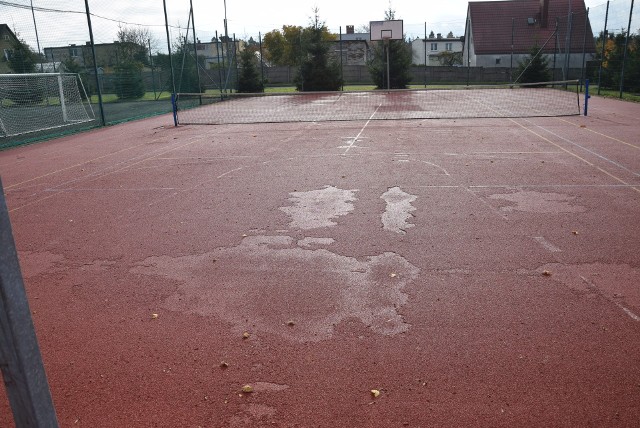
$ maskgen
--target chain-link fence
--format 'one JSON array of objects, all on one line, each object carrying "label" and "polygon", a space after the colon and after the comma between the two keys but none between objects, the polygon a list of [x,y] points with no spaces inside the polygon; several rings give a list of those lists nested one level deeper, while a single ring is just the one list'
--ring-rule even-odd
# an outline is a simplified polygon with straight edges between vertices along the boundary
[{"label": "chain-link fence", "polygon": [[621,98],[623,91],[640,94],[640,7],[631,0],[612,0],[590,9],[589,16],[593,27],[596,46],[596,59],[588,65],[588,74],[592,82],[598,85],[598,93],[607,90],[617,92]]},{"label": "chain-link fence", "polygon": [[[164,2],[131,2],[108,0],[59,0],[54,3],[37,0],[2,0],[0,4],[0,73],[74,73],[80,75],[79,90],[95,111],[95,126],[172,112],[171,93],[221,93],[237,90],[240,78],[241,52],[247,49],[255,51],[259,76],[269,86],[295,86],[299,63],[278,64],[265,45],[265,34],[289,24],[306,27],[308,23],[277,23],[269,29],[246,28],[239,17],[229,29],[221,5],[215,12],[192,10],[192,0]],[[545,31],[533,34],[529,30],[533,23],[527,18],[508,18],[506,23],[491,27],[492,43],[503,43],[502,53],[484,58],[491,63],[471,63],[462,57],[470,45],[465,39],[465,19],[462,11],[461,23],[448,34],[428,32],[433,24],[405,22],[404,28],[413,51],[412,84],[515,82],[520,64],[530,57],[533,46],[541,47],[551,73],[551,79],[590,79],[604,88],[638,91],[640,36],[632,29],[640,26],[637,8],[633,10],[633,0],[612,0],[589,10],[587,15],[584,9],[558,13],[547,21]],[[337,36],[329,50],[340,63],[341,76],[345,85],[374,83],[367,67],[374,50],[365,29],[348,26],[328,29]],[[50,107],[61,101],[47,96],[45,103]],[[444,28],[450,23],[435,23],[434,28]],[[11,101],[0,100],[0,107],[11,105]],[[9,140],[0,133],[0,145]],[[23,44],[23,53],[16,48]],[[241,35],[234,34],[241,27]]]}]

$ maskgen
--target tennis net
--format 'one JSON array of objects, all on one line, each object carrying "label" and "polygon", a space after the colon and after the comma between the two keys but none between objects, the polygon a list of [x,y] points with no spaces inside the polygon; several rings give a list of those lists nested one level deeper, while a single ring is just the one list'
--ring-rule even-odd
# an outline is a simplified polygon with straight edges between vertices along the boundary
[{"label": "tennis net", "polygon": [[179,124],[224,124],[377,120],[418,119],[498,118],[542,117],[580,115],[579,81],[562,81],[531,84],[522,84],[466,86],[432,89],[384,90],[346,92],[309,92],[242,94],[238,93],[218,94],[178,94],[176,98]]}]

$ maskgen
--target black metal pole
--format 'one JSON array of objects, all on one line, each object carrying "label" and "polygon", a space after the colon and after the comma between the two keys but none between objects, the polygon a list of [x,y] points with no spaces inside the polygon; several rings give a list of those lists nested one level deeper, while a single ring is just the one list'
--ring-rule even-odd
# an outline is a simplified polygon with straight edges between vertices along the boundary
[{"label": "black metal pole", "polygon": [[235,78],[236,84],[236,92],[238,91],[239,87],[239,72],[237,56],[237,48],[238,46],[235,33],[233,35],[233,60],[235,65],[235,69],[236,79]]},{"label": "black metal pole", "polygon": [[570,12],[568,19],[567,40],[566,55],[566,71],[565,80],[569,80],[570,76],[571,57],[572,45],[573,18],[574,12]]},{"label": "black metal pole", "polygon": [[155,73],[153,61],[151,48],[150,39],[148,39],[149,57],[150,64],[152,76],[152,86],[154,93],[154,101],[158,99],[156,91]]},{"label": "black metal pole", "polygon": [[470,56],[470,47],[471,33],[470,20],[468,17],[467,22],[467,39],[466,37],[465,42],[467,45],[467,86],[469,86],[470,82],[470,65],[471,61]]},{"label": "black metal pole", "polygon": [[424,37],[423,41],[424,53],[424,86],[426,90],[427,84],[427,24],[425,21],[424,28]]},{"label": "black metal pole", "polygon": [[598,81],[598,95],[600,95],[601,87],[602,66],[604,61],[605,49],[608,36],[608,32],[607,27],[608,23],[609,1],[607,1],[604,28],[602,34],[602,46],[601,57],[599,66]]},{"label": "black metal pole", "polygon": [[219,88],[221,97],[221,99],[223,95],[222,82],[222,71],[224,68],[224,60],[222,60],[223,64],[221,69],[221,55],[220,51],[222,47],[222,44],[219,39],[217,29],[215,33],[216,41],[217,66],[219,82]]},{"label": "black metal pole", "polygon": [[174,126],[178,126],[177,116],[176,97],[176,92],[174,70],[172,57],[170,36],[168,22],[168,18],[166,6],[166,0],[163,0],[163,4],[165,21],[165,25],[167,40],[167,44],[170,66],[171,77],[172,89],[172,102],[174,122]]},{"label": "black metal pole", "polygon": [[[198,60],[197,45],[194,14],[192,0],[190,0],[191,16],[193,35],[194,51],[195,65],[197,77],[198,89],[199,92],[202,92],[202,88],[201,84],[199,66]],[[200,104],[202,104],[202,97],[200,97]]]},{"label": "black metal pole", "polygon": [[265,88],[264,87],[264,62],[263,57],[262,40],[260,31],[258,35],[259,37],[259,44],[260,56],[261,76],[261,83],[264,93]]},{"label": "black metal pole", "polygon": [[515,18],[512,18],[511,40],[511,46],[510,67],[510,72],[509,70],[510,78],[510,82],[513,83],[513,66],[514,46],[514,36],[515,22]]},{"label": "black metal pole", "polygon": [[580,87],[580,91],[582,91],[583,82],[585,77],[586,54],[586,44],[587,30],[589,22],[589,8],[587,8],[586,11],[585,21],[584,25],[583,42],[582,61],[581,72]]},{"label": "black metal pole", "polygon": [[341,90],[344,91],[344,80],[343,59],[343,53],[342,32],[342,28],[340,25],[339,29],[340,33],[339,45],[340,49],[340,63],[341,83]]},{"label": "black metal pole", "polygon": [[556,80],[557,60],[557,56],[559,45],[559,19],[560,18],[556,17],[556,24],[554,34],[555,32],[555,43],[553,59],[553,76],[552,80],[554,81]]},{"label": "black metal pole", "polygon": [[628,45],[629,40],[631,31],[632,14],[634,5],[634,0],[631,0],[631,3],[629,15],[629,20],[627,28],[627,35],[625,41],[621,71],[620,80],[620,92],[619,97],[622,98],[623,96],[624,76],[624,72],[626,61]]},{"label": "black metal pole", "polygon": [[44,70],[43,69],[41,49],[40,46],[38,33],[36,21],[35,14],[33,6],[33,0],[31,0],[31,8],[34,27],[36,38],[38,53],[40,57],[39,59],[40,61],[40,70],[43,74]]},{"label": "black metal pole", "polygon": [[102,95],[102,93],[98,71],[94,40],[90,11],[88,3],[88,0],[85,0],[85,6],[88,24],[88,28],[89,32],[92,55],[93,65],[96,82],[100,115],[101,123],[102,127],[106,125]]},{"label": "black metal pole", "polygon": [[2,373],[9,403],[13,413],[16,427],[57,428],[58,423],[33,323],[16,250],[2,184],[0,179],[0,355],[0,369]]}]

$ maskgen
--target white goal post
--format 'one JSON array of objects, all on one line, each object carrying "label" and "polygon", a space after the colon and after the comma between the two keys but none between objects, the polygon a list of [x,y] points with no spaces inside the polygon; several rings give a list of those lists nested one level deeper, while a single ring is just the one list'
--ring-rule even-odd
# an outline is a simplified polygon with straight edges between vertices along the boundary
[{"label": "white goal post", "polygon": [[63,127],[94,120],[95,116],[79,76],[71,73],[31,73],[29,74],[0,74],[0,138],[18,135]]}]

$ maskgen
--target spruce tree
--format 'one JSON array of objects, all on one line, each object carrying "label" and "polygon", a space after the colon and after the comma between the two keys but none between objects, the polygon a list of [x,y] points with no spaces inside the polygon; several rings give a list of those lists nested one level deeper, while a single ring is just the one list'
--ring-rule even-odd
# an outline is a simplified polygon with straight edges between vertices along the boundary
[{"label": "spruce tree", "polygon": [[245,93],[255,93],[264,91],[264,85],[262,81],[256,64],[257,60],[253,49],[247,48],[240,55],[240,67],[241,67],[238,84],[238,92]]},{"label": "spruce tree", "polygon": [[329,57],[330,42],[326,39],[327,29],[323,22],[320,22],[317,9],[315,11],[315,19],[311,26],[304,30],[308,42],[306,48],[306,56],[301,65],[295,80],[297,91],[336,91],[341,89],[342,83],[341,71],[339,64]]},{"label": "spruce tree", "polygon": [[530,83],[547,82],[551,80],[551,73],[548,66],[548,61],[540,51],[540,47],[536,45],[530,49],[529,57],[521,60],[516,70],[515,75],[517,79],[515,83]]}]

